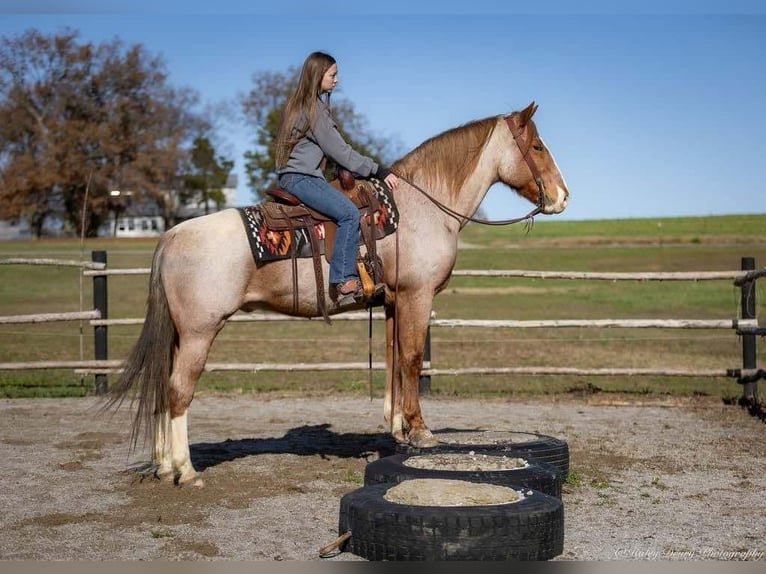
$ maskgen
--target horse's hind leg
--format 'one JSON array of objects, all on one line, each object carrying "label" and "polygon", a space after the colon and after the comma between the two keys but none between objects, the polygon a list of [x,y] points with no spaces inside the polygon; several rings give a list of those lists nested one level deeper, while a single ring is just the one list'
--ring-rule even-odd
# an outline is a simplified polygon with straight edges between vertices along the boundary
[{"label": "horse's hind leg", "polygon": [[157,416],[157,427],[155,436],[154,461],[158,466],[157,474],[162,478],[172,480],[180,485],[189,484],[202,487],[202,481],[191,462],[188,436],[187,413],[193,397],[196,384],[203,370],[212,343],[218,330],[211,334],[205,335],[200,334],[181,336],[175,357],[169,383],[169,400],[168,411]]}]

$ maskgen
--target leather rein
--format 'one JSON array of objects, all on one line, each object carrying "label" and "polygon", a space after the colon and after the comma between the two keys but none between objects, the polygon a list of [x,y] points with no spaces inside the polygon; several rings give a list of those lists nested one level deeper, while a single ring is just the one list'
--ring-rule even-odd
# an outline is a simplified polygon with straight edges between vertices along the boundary
[{"label": "leather rein", "polygon": [[507,115],[504,119],[524,159],[532,174],[538,189],[538,199],[535,208],[524,216],[505,220],[486,220],[478,218],[474,218],[456,211],[442,203],[416,184],[397,174],[396,175],[427,198],[442,211],[458,220],[464,220],[461,227],[468,221],[481,224],[498,226],[514,224],[524,221],[533,222],[536,215],[542,213],[544,206],[544,186],[540,172],[530,153],[533,138],[531,135],[528,143],[523,140],[524,128],[516,125],[512,115]]}]

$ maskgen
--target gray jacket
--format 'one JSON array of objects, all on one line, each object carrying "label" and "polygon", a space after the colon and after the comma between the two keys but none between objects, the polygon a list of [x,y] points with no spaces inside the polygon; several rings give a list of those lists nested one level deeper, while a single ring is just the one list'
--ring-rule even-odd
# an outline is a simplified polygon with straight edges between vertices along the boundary
[{"label": "gray jacket", "polygon": [[300,173],[324,178],[320,165],[325,155],[344,168],[365,178],[378,171],[378,164],[371,159],[356,152],[343,138],[339,132],[336,124],[331,116],[328,103],[318,98],[315,123],[297,143],[293,146],[286,165],[276,170],[279,175],[286,173]]}]

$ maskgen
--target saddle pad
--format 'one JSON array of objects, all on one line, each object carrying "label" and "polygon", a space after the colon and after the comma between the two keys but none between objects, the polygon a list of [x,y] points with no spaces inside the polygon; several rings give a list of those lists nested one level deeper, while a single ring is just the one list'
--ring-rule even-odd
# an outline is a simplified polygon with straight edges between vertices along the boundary
[{"label": "saddle pad", "polygon": [[[312,252],[308,229],[304,227],[297,227],[292,230],[279,230],[269,229],[262,211],[263,205],[270,201],[263,201],[254,205],[238,208],[244,223],[256,266],[260,267],[268,262],[289,259],[294,251],[298,257],[312,257]],[[391,191],[385,183],[376,178],[370,178],[380,208],[372,214],[375,227],[375,235],[378,239],[393,233],[398,227],[399,215]],[[317,223],[314,227],[317,233],[320,255],[325,253],[324,245],[325,231],[323,223]],[[361,212],[363,220],[368,221],[370,216],[364,208]]]}]

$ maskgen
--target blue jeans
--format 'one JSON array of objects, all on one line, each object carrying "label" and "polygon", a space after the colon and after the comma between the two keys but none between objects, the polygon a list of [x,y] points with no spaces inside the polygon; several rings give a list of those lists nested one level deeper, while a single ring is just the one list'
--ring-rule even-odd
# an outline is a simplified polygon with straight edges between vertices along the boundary
[{"label": "blue jeans", "polygon": [[352,201],[322,178],[298,173],[289,173],[279,176],[279,186],[297,197],[309,207],[330,217],[338,226],[335,236],[329,271],[329,280],[331,284],[343,283],[349,279],[358,277],[356,264],[359,236],[359,211]]}]

